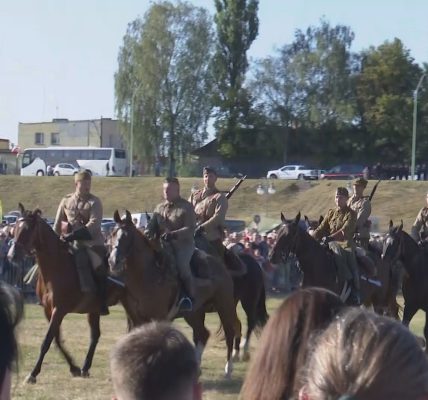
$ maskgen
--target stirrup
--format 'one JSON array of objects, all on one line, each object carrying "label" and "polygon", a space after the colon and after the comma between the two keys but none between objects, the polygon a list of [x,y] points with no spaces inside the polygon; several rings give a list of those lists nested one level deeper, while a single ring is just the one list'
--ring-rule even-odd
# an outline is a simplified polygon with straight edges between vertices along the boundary
[{"label": "stirrup", "polygon": [[189,312],[193,310],[193,306],[192,301],[189,297],[185,296],[180,299],[178,303],[178,307],[180,311],[184,311]]}]

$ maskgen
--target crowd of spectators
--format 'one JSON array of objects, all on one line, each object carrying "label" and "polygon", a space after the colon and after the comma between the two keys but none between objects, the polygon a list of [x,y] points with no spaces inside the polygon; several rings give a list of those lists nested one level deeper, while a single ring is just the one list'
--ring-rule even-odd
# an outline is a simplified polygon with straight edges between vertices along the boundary
[{"label": "crowd of spectators", "polygon": [[[407,163],[383,164],[379,162],[371,167],[366,167],[364,173],[366,175],[366,179],[401,180],[407,180],[411,179],[411,166]],[[421,180],[428,181],[428,164],[424,163],[415,165],[415,176],[416,180]]]}]

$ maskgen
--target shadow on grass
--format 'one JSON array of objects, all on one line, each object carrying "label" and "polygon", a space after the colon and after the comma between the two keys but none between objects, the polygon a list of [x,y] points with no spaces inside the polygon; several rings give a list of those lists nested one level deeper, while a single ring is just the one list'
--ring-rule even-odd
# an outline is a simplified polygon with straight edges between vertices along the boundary
[{"label": "shadow on grass", "polygon": [[238,395],[241,389],[243,382],[242,378],[235,377],[237,378],[218,380],[211,379],[203,380],[202,381],[204,391],[211,391],[209,390],[220,392],[224,394],[234,394]]}]

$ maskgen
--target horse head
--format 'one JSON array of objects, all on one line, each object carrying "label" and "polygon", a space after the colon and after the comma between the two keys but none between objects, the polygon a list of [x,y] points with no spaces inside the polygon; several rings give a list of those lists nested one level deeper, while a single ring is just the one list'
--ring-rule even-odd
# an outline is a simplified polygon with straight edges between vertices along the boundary
[{"label": "horse head", "polygon": [[384,236],[383,243],[382,254],[381,256],[384,261],[391,262],[395,262],[401,257],[403,248],[403,220],[398,227],[394,227],[392,219],[389,224],[389,232]]},{"label": "horse head", "polygon": [[287,221],[281,212],[281,217],[282,225],[279,230],[276,241],[269,255],[269,258],[272,263],[286,262],[289,255],[295,251],[301,229],[299,227],[299,223],[301,215],[299,212],[294,220],[291,221]]},{"label": "horse head", "polygon": [[112,232],[111,241],[112,250],[108,259],[109,267],[112,275],[121,275],[125,269],[126,259],[131,252],[135,235],[137,233],[137,229],[134,224],[130,212],[126,209],[125,217],[121,218],[117,210],[114,211],[114,220],[117,224],[116,229]]},{"label": "horse head", "polygon": [[19,207],[21,212],[21,216],[17,221],[14,228],[14,242],[8,253],[8,257],[11,262],[21,260],[25,254],[30,254],[33,249],[35,248],[38,236],[37,229],[38,223],[41,219],[41,210],[37,208],[34,211],[26,210],[20,202]]}]

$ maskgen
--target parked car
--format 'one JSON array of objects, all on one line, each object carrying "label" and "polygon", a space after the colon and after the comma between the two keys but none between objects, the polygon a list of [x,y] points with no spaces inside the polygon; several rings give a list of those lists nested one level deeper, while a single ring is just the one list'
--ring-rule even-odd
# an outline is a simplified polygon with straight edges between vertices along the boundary
[{"label": "parked car", "polygon": [[14,225],[18,219],[19,217],[15,215],[7,214],[3,216],[3,221],[1,222],[10,225]]},{"label": "parked car", "polygon": [[148,213],[145,212],[141,213],[132,213],[131,216],[133,220],[136,220],[136,227],[140,229],[142,229],[146,227],[148,222],[147,219],[147,214],[150,219],[152,217],[153,213]]},{"label": "parked car", "polygon": [[72,164],[66,163],[60,163],[56,164],[53,170],[53,174],[56,176],[72,176],[79,172],[79,168]]},{"label": "parked car", "polygon": [[320,177],[322,179],[353,179],[357,177],[363,177],[364,166],[356,164],[342,164],[334,167],[321,174]]},{"label": "parked car", "polygon": [[319,170],[310,168],[304,165],[287,165],[275,170],[271,170],[267,172],[267,178],[278,179],[306,179],[315,180],[319,178]]}]

